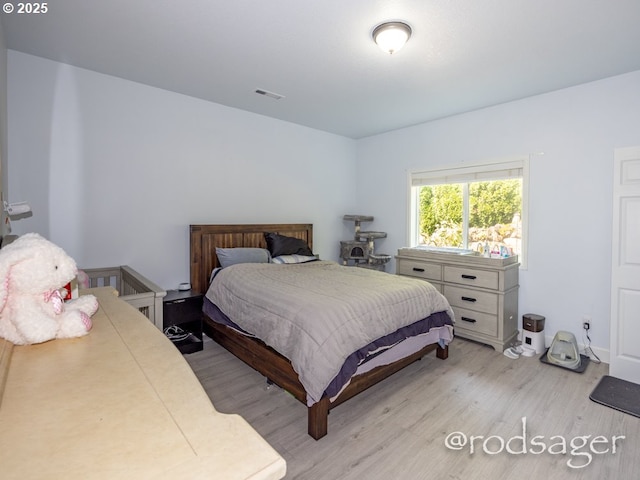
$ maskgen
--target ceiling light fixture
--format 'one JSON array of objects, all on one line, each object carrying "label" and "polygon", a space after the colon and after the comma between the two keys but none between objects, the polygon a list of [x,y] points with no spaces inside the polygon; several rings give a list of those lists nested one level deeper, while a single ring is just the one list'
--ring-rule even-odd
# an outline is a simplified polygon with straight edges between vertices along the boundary
[{"label": "ceiling light fixture", "polygon": [[383,51],[387,53],[392,54],[400,50],[409,39],[412,32],[411,26],[403,22],[395,21],[393,22],[386,22],[375,27],[372,33],[372,37],[374,41],[379,47]]}]

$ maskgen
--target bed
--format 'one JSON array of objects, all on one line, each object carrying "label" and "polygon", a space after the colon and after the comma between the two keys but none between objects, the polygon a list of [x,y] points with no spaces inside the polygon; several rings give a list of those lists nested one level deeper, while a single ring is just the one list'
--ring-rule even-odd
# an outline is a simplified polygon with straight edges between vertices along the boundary
[{"label": "bed", "polygon": [[[355,276],[365,284],[369,275],[364,269],[344,266],[321,260],[301,264],[277,266],[272,264],[242,265],[221,269],[221,263],[216,252],[223,253],[220,249],[268,248],[264,232],[270,232],[279,238],[294,239],[312,249],[313,229],[312,224],[242,224],[238,225],[190,225],[190,270],[192,289],[205,293],[203,315],[203,329],[208,336],[274,383],[290,393],[308,407],[308,434],[316,440],[326,435],[328,427],[328,414],[331,409],[435,350],[437,358],[444,359],[448,358],[448,344],[452,337],[453,314],[445,298],[436,292],[425,319],[420,316],[393,333],[418,328],[421,334],[409,339],[418,343],[392,340],[392,334],[383,336],[391,344],[380,354],[370,355],[374,360],[361,362],[356,371],[350,371],[348,379],[319,394],[316,385],[310,382],[310,376],[302,367],[297,353],[273,342],[267,328],[266,335],[259,338],[235,323],[245,310],[236,311],[232,308],[238,301],[267,287],[268,283],[262,287],[249,285],[253,276],[271,279],[281,274],[304,298],[299,309],[307,319],[322,309],[305,309],[322,291],[312,293],[302,281],[293,281],[288,278],[295,270],[304,271],[305,280],[314,270],[326,284],[327,275]],[[378,298],[376,281],[410,282],[412,288],[436,290],[425,282],[412,279],[404,279],[380,272],[371,272],[375,277],[370,288],[350,297],[363,297],[375,302]],[[414,292],[396,303],[411,303],[411,316],[420,310],[413,306],[411,295],[416,296]],[[341,362],[324,353],[317,364]],[[239,290],[231,291],[233,277],[242,286]],[[242,321],[249,321],[250,329],[263,322],[261,311],[260,321],[251,325],[251,315]],[[358,317],[358,306],[355,302],[346,309],[355,311]],[[215,280],[210,284],[212,273],[219,273]],[[306,363],[316,367],[316,362],[305,359]],[[278,302],[269,302],[269,311]],[[224,295],[230,291],[231,301]],[[416,303],[425,302],[421,297]],[[333,321],[327,312],[328,321]],[[307,327],[296,330],[306,331]]]}]

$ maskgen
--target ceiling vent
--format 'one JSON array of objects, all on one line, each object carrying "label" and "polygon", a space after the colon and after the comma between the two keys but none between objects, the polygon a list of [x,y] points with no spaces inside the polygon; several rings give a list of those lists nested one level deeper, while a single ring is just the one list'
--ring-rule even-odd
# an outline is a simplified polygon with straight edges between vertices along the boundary
[{"label": "ceiling vent", "polygon": [[284,98],[284,95],[281,95],[276,93],[261,89],[257,89],[256,91],[255,89],[255,93],[272,98],[278,100]]}]

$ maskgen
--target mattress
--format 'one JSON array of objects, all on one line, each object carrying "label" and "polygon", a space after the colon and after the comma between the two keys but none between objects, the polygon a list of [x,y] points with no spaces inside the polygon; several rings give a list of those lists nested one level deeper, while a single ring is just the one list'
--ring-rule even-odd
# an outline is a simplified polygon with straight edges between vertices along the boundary
[{"label": "mattress", "polygon": [[286,265],[264,264],[240,264],[225,268],[215,276],[206,295],[205,310],[210,317],[227,323],[231,318],[234,326],[246,333],[255,336],[290,360],[292,365],[307,393],[307,404],[311,405],[319,400],[325,393],[332,396],[341,389],[362,363],[409,337],[429,334],[429,341],[447,344],[453,336],[453,313],[446,299],[430,284],[422,280],[393,275],[373,270],[342,266],[334,262],[317,261],[303,264]]}]

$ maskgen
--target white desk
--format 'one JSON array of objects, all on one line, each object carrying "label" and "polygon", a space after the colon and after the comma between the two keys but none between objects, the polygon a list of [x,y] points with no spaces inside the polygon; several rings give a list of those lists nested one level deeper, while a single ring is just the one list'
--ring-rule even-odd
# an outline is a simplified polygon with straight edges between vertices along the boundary
[{"label": "white desk", "polygon": [[285,460],[241,417],[217,412],[187,363],[177,350],[151,322],[130,305],[119,299],[110,287],[91,290],[99,298],[100,308],[92,318],[94,326],[87,336],[68,340],[56,340],[32,346],[12,346],[0,339],[0,479],[52,478],[77,479],[280,479],[286,474]]}]

